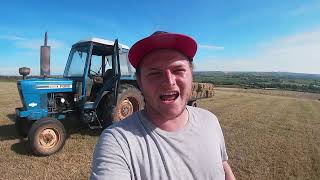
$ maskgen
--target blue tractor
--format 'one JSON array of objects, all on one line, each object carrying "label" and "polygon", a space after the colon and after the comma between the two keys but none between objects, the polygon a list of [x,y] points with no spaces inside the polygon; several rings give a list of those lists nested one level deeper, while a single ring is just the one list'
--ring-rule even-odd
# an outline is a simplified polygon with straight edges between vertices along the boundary
[{"label": "blue tractor", "polygon": [[[48,77],[32,78],[28,78],[18,81],[17,85],[23,107],[16,108],[16,120],[15,125],[18,133],[22,136],[28,138],[28,143],[33,153],[42,156],[50,155],[60,150],[63,146],[67,137],[65,128],[62,122],[68,115],[78,115],[80,121],[86,124],[92,129],[100,128],[102,129],[114,122],[123,119],[136,111],[143,109],[144,105],[144,100],[136,82],[134,69],[129,63],[127,53],[128,55],[129,47],[121,44],[116,40],[114,42],[102,39],[92,38],[93,39],[78,42],[72,46],[63,76],[63,78],[52,78]],[[25,77],[29,73],[29,69],[25,68],[19,68],[20,74]]]}]

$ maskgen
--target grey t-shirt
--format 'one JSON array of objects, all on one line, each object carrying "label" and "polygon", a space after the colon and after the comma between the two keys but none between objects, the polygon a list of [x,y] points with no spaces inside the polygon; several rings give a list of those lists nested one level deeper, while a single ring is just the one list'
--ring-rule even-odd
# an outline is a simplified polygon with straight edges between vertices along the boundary
[{"label": "grey t-shirt", "polygon": [[189,117],[188,122],[184,128],[175,132],[169,132],[162,130],[154,125],[140,112],[136,112],[131,116],[111,126],[103,131],[96,146],[93,158],[91,179],[96,179],[125,180],[129,179],[146,180],[164,180],[168,179],[173,180],[190,180],[197,179],[201,180],[224,179],[224,170],[222,165],[222,161],[226,161],[228,158],[226,151],[224,139],[220,125],[215,115],[208,111],[198,108],[187,106]]}]

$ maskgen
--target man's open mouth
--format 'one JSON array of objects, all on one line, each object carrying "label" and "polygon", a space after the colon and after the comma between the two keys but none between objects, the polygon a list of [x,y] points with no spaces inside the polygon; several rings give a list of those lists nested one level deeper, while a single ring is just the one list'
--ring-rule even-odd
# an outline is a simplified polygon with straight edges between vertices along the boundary
[{"label": "man's open mouth", "polygon": [[177,99],[179,95],[179,92],[175,91],[169,91],[171,92],[166,92],[161,95],[160,94],[160,99],[163,101],[168,102],[173,101]]}]

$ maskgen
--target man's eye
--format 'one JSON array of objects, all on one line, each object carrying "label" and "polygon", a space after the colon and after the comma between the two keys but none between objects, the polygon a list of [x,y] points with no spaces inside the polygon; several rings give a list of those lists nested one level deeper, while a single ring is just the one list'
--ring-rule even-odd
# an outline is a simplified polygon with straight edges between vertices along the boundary
[{"label": "man's eye", "polygon": [[185,69],[178,69],[174,70],[174,73],[184,73],[185,71]]}]

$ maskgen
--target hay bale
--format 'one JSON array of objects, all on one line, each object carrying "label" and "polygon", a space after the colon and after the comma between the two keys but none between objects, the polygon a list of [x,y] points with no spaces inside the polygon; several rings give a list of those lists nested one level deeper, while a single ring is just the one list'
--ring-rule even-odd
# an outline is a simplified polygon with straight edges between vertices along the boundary
[{"label": "hay bale", "polygon": [[195,89],[198,93],[200,90],[200,85],[201,87],[200,83],[198,83],[196,88]]},{"label": "hay bale", "polygon": [[214,95],[214,91],[210,90],[209,92],[208,90],[208,98],[212,98]]},{"label": "hay bale", "polygon": [[197,97],[197,92],[196,91],[192,91],[191,97],[192,99],[196,99]]},{"label": "hay bale", "polygon": [[201,83],[193,82],[192,85],[192,98],[209,98],[213,96],[214,94],[214,85],[210,83]]},{"label": "hay bale", "polygon": [[199,92],[203,91],[204,87],[204,83],[200,83],[199,82],[197,91]]},{"label": "hay bale", "polygon": [[204,91],[202,91],[198,93],[198,98],[206,98],[206,92]]},{"label": "hay bale", "polygon": [[214,91],[212,90],[214,90],[214,85],[212,84],[210,84],[210,90]]},{"label": "hay bale", "polygon": [[209,90],[210,86],[210,84],[206,83],[205,86],[205,90]]},{"label": "hay bale", "polygon": [[197,92],[197,98],[201,98],[201,92]]},{"label": "hay bale", "polygon": [[192,91],[196,91],[198,86],[198,83],[197,82],[193,82],[192,85]]}]

